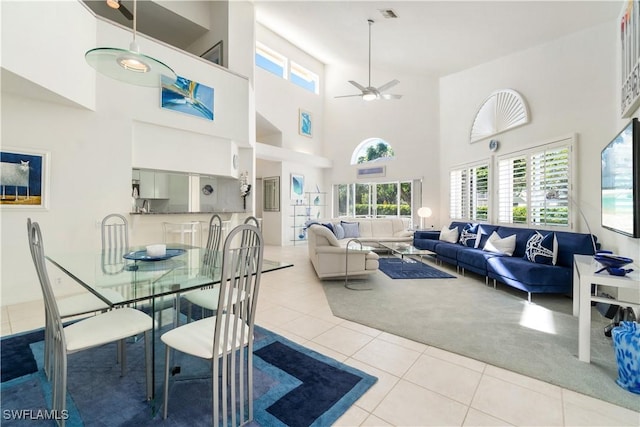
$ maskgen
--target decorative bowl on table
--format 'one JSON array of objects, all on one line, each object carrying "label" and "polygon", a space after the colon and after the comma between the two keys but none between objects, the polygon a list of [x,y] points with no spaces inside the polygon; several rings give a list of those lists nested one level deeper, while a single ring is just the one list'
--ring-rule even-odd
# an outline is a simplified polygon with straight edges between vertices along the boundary
[{"label": "decorative bowl on table", "polygon": [[605,267],[599,271],[607,270],[609,274],[619,276],[623,276],[634,270],[621,268],[624,266],[633,262],[633,259],[612,254],[602,253],[597,253],[593,258]]},{"label": "decorative bowl on table", "polygon": [[594,255],[594,259],[603,265],[603,266],[608,267],[620,268],[624,266],[633,262],[633,259],[611,254],[601,253],[597,253],[599,254]]}]

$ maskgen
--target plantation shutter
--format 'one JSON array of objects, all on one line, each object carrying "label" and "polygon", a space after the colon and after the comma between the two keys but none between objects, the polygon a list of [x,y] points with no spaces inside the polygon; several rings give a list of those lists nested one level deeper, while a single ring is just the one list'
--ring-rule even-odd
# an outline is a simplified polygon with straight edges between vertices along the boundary
[{"label": "plantation shutter", "polygon": [[[527,170],[526,165],[526,157],[514,157],[505,159],[499,161],[498,166],[498,222],[503,223],[526,223],[526,205],[527,197],[526,174]],[[517,209],[523,205],[525,205],[524,209]]]},{"label": "plantation shutter", "polygon": [[539,226],[560,225],[569,225],[568,210],[569,164],[569,151],[566,147],[533,154],[531,158],[531,184],[530,219],[531,225]]},{"label": "plantation shutter", "polygon": [[567,144],[556,144],[545,147],[538,147],[526,153],[503,157],[498,160],[498,222],[508,224],[526,224],[531,227],[550,226],[559,226],[568,227],[570,223],[570,216],[569,193],[571,182],[570,176],[571,146]]},{"label": "plantation shutter", "polygon": [[475,167],[471,169],[470,177],[471,181],[470,190],[470,218],[474,220],[485,221],[488,219],[488,166],[484,164],[483,166]]},{"label": "plantation shutter", "polygon": [[486,163],[481,165],[470,166],[450,171],[450,219],[467,220],[487,220],[488,216],[489,193],[488,190],[489,181],[488,172],[488,166]]},{"label": "plantation shutter", "polygon": [[453,219],[461,219],[464,217],[463,210],[463,187],[464,177],[463,179],[464,170],[454,170],[450,172],[450,217]]}]

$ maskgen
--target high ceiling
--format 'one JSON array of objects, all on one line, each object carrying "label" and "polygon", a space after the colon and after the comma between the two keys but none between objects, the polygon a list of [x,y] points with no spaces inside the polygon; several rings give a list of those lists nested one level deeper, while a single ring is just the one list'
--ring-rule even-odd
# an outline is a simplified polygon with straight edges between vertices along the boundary
[{"label": "high ceiling", "polygon": [[[366,66],[368,58],[368,18],[376,21],[372,28],[372,67],[391,71],[396,70],[444,75],[459,71],[508,54],[548,42],[562,36],[605,22],[612,22],[618,17],[624,2],[619,0],[593,1],[407,1],[284,1],[254,0],[257,20],[266,27],[290,41],[324,63],[358,66]],[[159,6],[162,2],[138,1],[138,31],[179,47],[186,47],[203,33],[204,29]],[[131,27],[131,22],[122,19],[121,14],[105,6],[103,0],[84,0],[97,13]],[[399,18],[386,20],[379,10],[392,9]],[[133,11],[132,0],[123,0],[123,4]]]}]

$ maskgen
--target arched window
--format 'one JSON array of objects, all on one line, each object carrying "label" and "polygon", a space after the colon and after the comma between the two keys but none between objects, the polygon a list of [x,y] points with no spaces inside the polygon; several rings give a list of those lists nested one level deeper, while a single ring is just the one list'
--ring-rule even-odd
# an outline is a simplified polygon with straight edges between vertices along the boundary
[{"label": "arched window", "polygon": [[370,138],[363,141],[357,146],[352,155],[351,161],[351,165],[372,162],[386,161],[395,157],[393,149],[389,143],[379,138]]}]

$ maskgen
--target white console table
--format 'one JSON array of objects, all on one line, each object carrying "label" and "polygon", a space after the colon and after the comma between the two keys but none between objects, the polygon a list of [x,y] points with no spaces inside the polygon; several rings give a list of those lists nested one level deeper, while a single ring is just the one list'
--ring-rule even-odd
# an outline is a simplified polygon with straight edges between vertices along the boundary
[{"label": "white console table", "polygon": [[[579,317],[579,344],[578,355],[580,361],[590,363],[591,301],[615,304],[628,304],[635,305],[639,302],[625,301],[597,296],[597,285],[603,285],[621,288],[628,288],[640,291],[640,267],[636,264],[627,265],[623,268],[631,268],[635,270],[623,276],[616,276],[609,274],[606,270],[596,274],[603,266],[590,255],[574,255],[573,300],[573,315]],[[593,294],[591,288],[592,284],[596,285]]]}]

